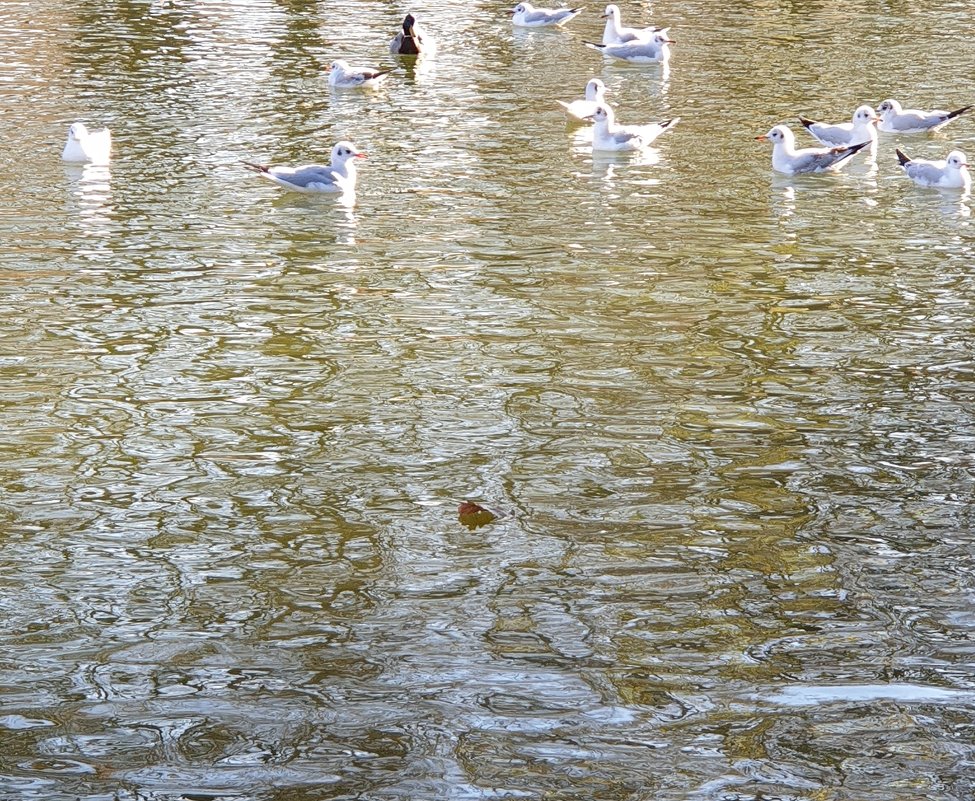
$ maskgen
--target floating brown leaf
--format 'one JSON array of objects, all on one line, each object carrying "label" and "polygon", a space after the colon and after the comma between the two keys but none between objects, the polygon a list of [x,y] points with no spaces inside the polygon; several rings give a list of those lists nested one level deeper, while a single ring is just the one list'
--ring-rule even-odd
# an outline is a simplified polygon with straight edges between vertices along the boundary
[{"label": "floating brown leaf", "polygon": [[477,504],[470,501],[463,501],[458,508],[458,518],[459,522],[470,530],[474,530],[483,526],[495,520],[497,516],[489,510]]}]

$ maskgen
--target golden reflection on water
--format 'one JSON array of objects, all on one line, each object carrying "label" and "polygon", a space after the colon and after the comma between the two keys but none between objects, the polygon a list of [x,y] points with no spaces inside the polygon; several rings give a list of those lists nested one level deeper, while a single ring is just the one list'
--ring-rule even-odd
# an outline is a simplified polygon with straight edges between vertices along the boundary
[{"label": "golden reflection on water", "polygon": [[[835,116],[909,86],[921,103],[962,105],[972,48],[959,7],[775,2],[745,9],[690,3],[624,8],[626,19],[669,22],[678,41],[670,68],[608,63],[581,42],[600,34],[598,15],[586,12],[563,31],[513,31],[496,3],[420,9],[445,46],[433,62],[408,62],[385,52],[402,9],[260,0],[244,3],[154,2],[146,8],[10,4],[0,30],[13,79],[0,84],[8,139],[0,229],[3,452],[0,499],[5,707],[0,720],[0,787],[14,799],[241,795],[260,799],[521,797],[811,799],[834,793],[886,801],[899,791],[947,801],[971,796],[970,604],[972,303],[970,197],[914,188],[897,170],[889,140],[838,176],[777,177],[753,136],[802,112]],[[597,74],[624,123],[682,118],[644,154],[592,155],[585,127],[568,125],[555,100],[575,96]],[[340,137],[368,150],[354,198],[288,195],[240,169],[241,158],[292,164],[323,160]],[[111,168],[65,168],[57,159],[66,124],[83,117],[110,125],[118,150]],[[398,66],[381,92],[330,92],[321,69],[335,57]],[[971,121],[960,120],[930,142],[974,151]],[[493,518],[464,514],[457,498],[475,499]],[[938,47],[916,47],[918,31],[937,32]]]}]

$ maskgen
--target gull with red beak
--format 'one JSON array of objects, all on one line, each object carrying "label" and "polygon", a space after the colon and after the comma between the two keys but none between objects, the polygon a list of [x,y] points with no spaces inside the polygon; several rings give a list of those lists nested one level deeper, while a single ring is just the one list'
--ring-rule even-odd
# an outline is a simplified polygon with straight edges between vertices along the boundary
[{"label": "gull with red beak", "polygon": [[809,133],[825,146],[844,146],[866,142],[875,145],[878,137],[876,127],[877,123],[880,119],[872,107],[868,105],[861,105],[855,111],[852,117],[852,121],[847,123],[831,124],[816,121],[800,116],[799,120]]},{"label": "gull with red beak", "polygon": [[622,26],[619,6],[614,4],[606,5],[605,12],[601,17],[607,19],[601,43],[605,45],[645,41],[651,38],[653,34],[661,29],[656,27],[636,28]]},{"label": "gull with red beak", "polygon": [[349,141],[340,141],[331,150],[331,165],[309,164],[296,167],[278,166],[271,167],[249,162],[242,162],[245,167],[289,190],[309,194],[350,194],[354,192],[357,178],[354,159],[365,158],[365,154],[359,151]]},{"label": "gull with red beak", "polygon": [[513,25],[521,27],[560,27],[578,15],[585,7],[553,9],[543,8],[536,8],[529,2],[522,1],[509,12],[512,16]]},{"label": "gull with red beak", "polygon": [[663,28],[653,33],[650,39],[633,42],[612,44],[599,44],[586,41],[586,45],[601,52],[604,57],[639,63],[661,63],[666,64],[669,60],[670,54],[669,45],[676,42],[667,36],[668,28]]},{"label": "gull with red beak", "polygon": [[594,114],[598,106],[603,103],[606,90],[605,84],[599,78],[593,78],[587,82],[584,99],[578,99],[571,102],[557,101],[565,110],[567,115],[577,120],[583,120]]},{"label": "gull with red beak", "polygon": [[972,104],[952,111],[945,111],[937,110],[925,111],[914,109],[903,109],[900,103],[893,99],[887,99],[881,103],[878,109],[881,118],[878,126],[880,131],[891,133],[917,133],[938,130],[952,120],[973,108]]},{"label": "gull with red beak", "polygon": [[920,186],[955,189],[961,189],[969,193],[971,186],[971,177],[966,156],[962,151],[958,150],[951,151],[944,160],[936,160],[912,159],[899,150],[895,149],[898,160],[908,177]]},{"label": "gull with red beak", "polygon": [[593,137],[593,151],[630,152],[645,149],[659,136],[679,122],[679,118],[674,118],[660,122],[641,125],[616,125],[614,111],[606,104],[600,104],[593,113],[586,118],[594,120]]},{"label": "gull with red beak", "polygon": [[368,89],[377,88],[393,69],[383,69],[356,67],[352,67],[346,61],[338,59],[332,62],[325,70],[328,74],[328,84],[334,88],[364,88]]},{"label": "gull with red beak", "polygon": [[850,157],[867,146],[868,142],[830,148],[810,148],[796,149],[794,134],[787,125],[777,125],[764,135],[756,136],[757,140],[771,141],[773,145],[772,166],[776,171],[789,175],[804,173],[814,173],[841,169]]}]

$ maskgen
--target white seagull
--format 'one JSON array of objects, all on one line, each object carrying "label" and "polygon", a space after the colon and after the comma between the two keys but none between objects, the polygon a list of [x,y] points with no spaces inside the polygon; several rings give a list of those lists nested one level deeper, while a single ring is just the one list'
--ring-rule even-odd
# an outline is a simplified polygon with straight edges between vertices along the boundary
[{"label": "white seagull", "polygon": [[676,42],[667,36],[668,28],[662,28],[653,33],[650,39],[626,43],[608,44],[599,44],[586,41],[585,45],[600,51],[605,57],[640,63],[660,62],[667,63],[670,56],[669,45]]},{"label": "white seagull", "polygon": [[359,151],[349,141],[340,141],[331,150],[331,165],[312,164],[295,167],[274,166],[270,167],[249,162],[242,162],[245,167],[289,190],[308,194],[329,193],[354,193],[356,181],[356,168],[354,159],[365,158],[365,154]]},{"label": "white seagull", "polygon": [[566,111],[569,116],[578,120],[582,120],[592,116],[599,105],[603,104],[606,91],[605,85],[598,77],[588,80],[585,91],[585,99],[578,99],[568,103],[557,101]]},{"label": "white seagull", "polygon": [[764,135],[757,136],[755,139],[773,142],[772,166],[776,171],[790,175],[802,173],[812,173],[840,169],[848,158],[869,144],[865,142],[852,145],[829,148],[805,148],[796,150],[793,132],[785,125],[777,125]]},{"label": "white seagull", "polygon": [[809,133],[821,143],[828,146],[854,145],[863,142],[867,142],[874,146],[877,140],[876,124],[880,119],[872,107],[868,105],[861,105],[855,110],[851,122],[835,124],[817,122],[800,116],[799,120]]},{"label": "white seagull", "polygon": [[512,21],[514,25],[524,27],[562,26],[581,12],[585,7],[555,9],[535,8],[530,2],[521,2],[507,13],[513,14]]},{"label": "white seagull", "polygon": [[105,128],[101,130],[89,132],[84,123],[76,122],[69,127],[67,140],[62,153],[62,160],[71,163],[88,163],[101,166],[109,165],[111,156],[111,135],[109,129]]},{"label": "white seagull", "polygon": [[408,13],[403,20],[401,32],[397,33],[390,43],[390,53],[398,55],[433,56],[437,48],[435,40],[421,27],[412,14]]},{"label": "white seagull", "polygon": [[880,121],[878,126],[881,131],[892,133],[914,133],[937,130],[958,116],[974,107],[970,105],[949,112],[938,110],[923,111],[914,109],[903,109],[900,103],[893,99],[887,99],[881,103],[878,109],[880,113]]},{"label": "white seagull", "polygon": [[607,20],[602,39],[603,45],[643,41],[648,40],[659,29],[655,27],[639,28],[621,26],[620,8],[614,4],[606,5],[605,12],[601,17]]},{"label": "white seagull", "polygon": [[645,149],[658,137],[677,123],[680,118],[674,118],[658,123],[643,125],[616,125],[613,111],[607,104],[600,104],[589,118],[594,119],[593,138],[593,150],[604,151],[635,151]]},{"label": "white seagull", "polygon": [[966,192],[970,192],[971,184],[971,177],[965,154],[959,150],[950,151],[945,160],[936,160],[912,159],[899,150],[895,149],[900,164],[907,175],[918,185],[943,188],[962,189]]},{"label": "white seagull", "polygon": [[377,88],[392,70],[371,68],[353,67],[343,60],[334,60],[327,69],[329,85],[335,88]]}]

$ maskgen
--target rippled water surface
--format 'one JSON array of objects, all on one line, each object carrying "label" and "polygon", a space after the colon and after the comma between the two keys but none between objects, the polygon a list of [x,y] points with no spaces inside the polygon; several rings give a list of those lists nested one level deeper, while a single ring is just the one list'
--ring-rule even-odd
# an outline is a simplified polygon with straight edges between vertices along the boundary
[{"label": "rippled water surface", "polygon": [[[0,376],[0,588],[0,797],[6,801],[424,799],[969,800],[975,792],[975,570],[972,541],[975,236],[967,197],[913,187],[897,169],[893,147],[934,158],[957,146],[975,156],[975,119],[963,117],[934,136],[881,140],[875,166],[858,159],[844,174],[788,180],[771,174],[769,149],[753,137],[798,114],[840,121],[863,101],[955,108],[975,101],[972,3],[796,2],[621,4],[625,22],[671,24],[672,68],[608,64],[582,43],[602,31],[596,4],[562,30],[512,30],[502,1],[412,5],[443,43],[435,63],[404,64],[380,92],[330,92],[322,68],[334,58],[393,65],[385,47],[409,6],[356,0],[4,1],[0,7]],[[569,126],[555,100],[576,98],[591,75],[603,77],[621,122],[682,119],[643,157],[592,157],[584,128]],[[286,164],[322,160],[340,137],[367,151],[354,204],[287,193],[243,170],[240,159]],[[110,168],[65,167],[58,158],[69,123],[111,126],[116,156]],[[466,498],[500,513],[488,526],[469,528],[457,513]]]}]

